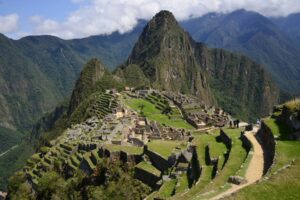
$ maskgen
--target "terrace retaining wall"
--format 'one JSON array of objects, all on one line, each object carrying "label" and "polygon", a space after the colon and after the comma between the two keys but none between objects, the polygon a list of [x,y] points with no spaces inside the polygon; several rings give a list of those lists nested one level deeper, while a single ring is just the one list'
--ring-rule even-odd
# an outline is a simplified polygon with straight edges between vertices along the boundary
[{"label": "terrace retaining wall", "polygon": [[139,168],[135,167],[134,172],[134,178],[135,178],[141,181],[149,186],[153,189],[157,189],[161,186],[157,183],[161,178],[151,173]]},{"label": "terrace retaining wall", "polygon": [[153,166],[160,170],[162,172],[166,170],[171,166],[169,162],[161,156],[158,154],[152,151],[148,150],[148,148],[145,144],[144,149],[144,154],[148,156]]},{"label": "terrace retaining wall", "polygon": [[264,169],[263,174],[265,175],[270,167],[272,166],[274,160],[275,152],[275,140],[271,130],[262,120],[261,127],[255,136],[257,140],[260,144],[262,146],[264,159]]}]

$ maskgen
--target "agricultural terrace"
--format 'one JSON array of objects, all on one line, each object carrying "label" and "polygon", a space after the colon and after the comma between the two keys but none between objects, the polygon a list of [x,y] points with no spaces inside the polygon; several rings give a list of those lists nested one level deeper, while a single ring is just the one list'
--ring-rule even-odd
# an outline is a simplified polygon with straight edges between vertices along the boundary
[{"label": "agricultural terrace", "polygon": [[[162,103],[155,103],[157,104],[152,103],[148,100],[139,98],[132,98],[128,97],[125,101],[127,105],[139,113],[142,114],[150,120],[156,121],[162,124],[177,128],[192,129],[194,129],[193,126],[186,122],[181,116],[179,111],[177,107],[172,108],[172,112],[169,114],[162,114],[163,104],[162,106],[158,106],[158,104],[161,105]],[[156,102],[153,99],[152,102]]]}]

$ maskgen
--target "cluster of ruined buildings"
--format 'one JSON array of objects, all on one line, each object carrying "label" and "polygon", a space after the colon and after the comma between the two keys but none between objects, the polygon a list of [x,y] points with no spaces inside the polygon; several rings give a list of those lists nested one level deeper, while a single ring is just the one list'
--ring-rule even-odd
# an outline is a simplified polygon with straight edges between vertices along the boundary
[{"label": "cluster of ruined buildings", "polygon": [[186,96],[179,93],[165,92],[164,95],[176,105],[182,111],[183,115],[187,122],[194,126],[195,128],[199,129],[210,126],[220,127],[224,127],[228,122],[230,118],[230,116],[221,109],[217,108],[213,106],[208,106],[200,102],[195,98]]},{"label": "cluster of ruined buildings", "polygon": [[[62,162],[68,162],[62,165],[67,167],[64,169],[67,174],[79,168],[86,172],[91,173],[96,165],[99,157],[109,157],[137,163],[143,160],[148,160],[158,169],[162,172],[170,167],[175,165],[178,172],[186,172],[190,169],[191,179],[196,180],[201,166],[197,166],[192,169],[191,166],[192,157],[195,157],[195,147],[189,147],[189,149],[182,151],[165,158],[147,149],[147,143],[153,140],[171,140],[192,142],[191,132],[184,129],[171,127],[154,121],[150,121],[146,118],[141,116],[135,111],[122,104],[122,101],[117,101],[117,106],[112,109],[111,113],[107,114],[101,119],[94,117],[88,119],[83,123],[74,125],[65,132],[63,136],[63,140],[53,145],[58,147],[39,158],[44,161],[35,166],[31,172],[28,167],[23,169],[33,181],[35,176],[41,176],[39,169],[45,170],[53,166],[53,159],[59,157]],[[222,110],[209,107],[201,106],[199,102],[194,99],[178,94],[163,92],[158,94],[163,96],[171,107],[178,107],[181,112],[184,119],[196,128],[200,128],[208,126],[224,126],[228,117]],[[126,145],[140,147],[144,147],[143,155],[131,156],[124,152],[114,152],[104,148],[104,144]],[[135,98],[146,98],[156,90],[135,90],[132,88],[127,88],[126,95]],[[146,172],[136,167],[136,175],[140,180],[145,178]],[[151,180],[158,180],[162,178],[162,175],[154,177],[152,173],[148,173]],[[152,181],[142,180],[155,188],[157,181],[151,182]],[[118,96],[120,95],[114,90],[109,90],[105,92]],[[80,152],[91,153],[88,157],[83,156]],[[191,109],[187,109],[187,105],[195,105]]]}]

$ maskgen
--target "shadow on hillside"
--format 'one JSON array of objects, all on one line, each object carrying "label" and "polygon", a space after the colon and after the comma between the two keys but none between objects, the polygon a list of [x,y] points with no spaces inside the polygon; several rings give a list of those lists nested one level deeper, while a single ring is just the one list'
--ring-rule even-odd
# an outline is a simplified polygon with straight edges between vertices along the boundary
[{"label": "shadow on hillside", "polygon": [[283,141],[288,140],[293,140],[293,136],[292,133],[293,133],[290,127],[286,124],[285,123],[278,120],[275,120],[275,124],[278,126],[279,132],[279,137],[275,140],[279,140]]}]

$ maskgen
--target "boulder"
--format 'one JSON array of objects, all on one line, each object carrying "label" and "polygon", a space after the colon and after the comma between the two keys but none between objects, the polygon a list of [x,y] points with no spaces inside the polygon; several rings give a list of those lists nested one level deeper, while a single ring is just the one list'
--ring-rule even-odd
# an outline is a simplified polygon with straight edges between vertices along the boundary
[{"label": "boulder", "polygon": [[247,182],[244,177],[238,176],[230,176],[228,180],[228,182],[234,184],[238,185],[243,184]]}]

